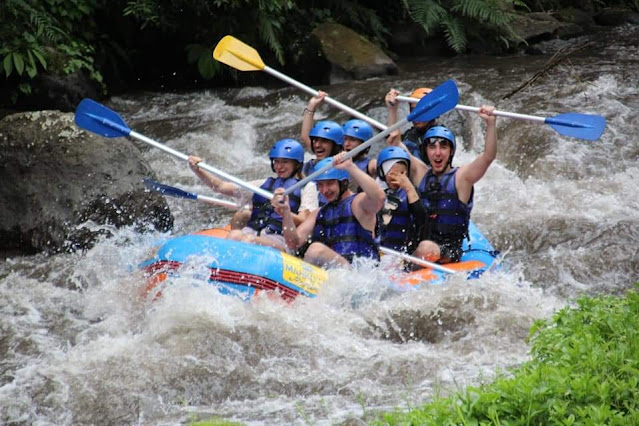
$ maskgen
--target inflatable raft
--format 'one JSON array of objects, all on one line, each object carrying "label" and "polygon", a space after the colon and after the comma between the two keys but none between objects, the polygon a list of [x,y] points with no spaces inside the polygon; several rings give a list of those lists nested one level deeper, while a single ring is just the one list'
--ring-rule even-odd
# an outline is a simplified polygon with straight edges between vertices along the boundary
[{"label": "inflatable raft", "polygon": [[[164,285],[168,283],[173,276],[179,276],[181,269],[192,260],[204,259],[209,273],[208,282],[217,287],[219,291],[225,294],[232,294],[247,300],[260,292],[267,291],[277,293],[284,299],[290,300],[300,295],[311,297],[315,297],[327,279],[327,271],[305,262],[298,258],[271,248],[224,239],[228,231],[223,229],[211,229],[170,239],[160,246],[153,257],[142,263],[140,267],[145,273],[147,278],[145,296],[155,298],[159,296]],[[464,253],[460,262],[444,265],[449,269],[462,273],[470,279],[477,277],[490,268],[499,267],[499,254],[471,221],[469,228],[470,238],[464,242]],[[442,284],[450,275],[427,267],[416,271],[400,274],[393,278],[391,284],[399,290],[412,290],[424,284]]]}]

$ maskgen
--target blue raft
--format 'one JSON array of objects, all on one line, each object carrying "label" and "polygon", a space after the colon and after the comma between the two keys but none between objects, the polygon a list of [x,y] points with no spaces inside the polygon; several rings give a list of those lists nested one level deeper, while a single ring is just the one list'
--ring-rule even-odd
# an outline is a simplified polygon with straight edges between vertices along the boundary
[{"label": "blue raft", "polygon": [[[224,229],[211,229],[170,239],[159,247],[153,257],[140,264],[140,268],[145,271],[148,279],[145,291],[148,298],[151,293],[156,298],[160,292],[160,284],[172,276],[179,274],[180,268],[191,259],[206,256],[209,273],[208,281],[225,294],[232,294],[248,300],[261,291],[277,292],[284,299],[291,300],[299,295],[315,297],[328,277],[326,271],[305,262],[298,258],[268,247],[224,239],[228,231]],[[444,265],[448,268],[466,274],[469,279],[476,278],[488,269],[499,266],[499,254],[471,221],[469,228],[470,239],[464,241],[461,262]],[[424,268],[413,272],[401,274],[394,279],[393,284],[398,288],[403,290],[412,289],[424,284],[441,284],[447,279],[448,274],[429,268]]]}]

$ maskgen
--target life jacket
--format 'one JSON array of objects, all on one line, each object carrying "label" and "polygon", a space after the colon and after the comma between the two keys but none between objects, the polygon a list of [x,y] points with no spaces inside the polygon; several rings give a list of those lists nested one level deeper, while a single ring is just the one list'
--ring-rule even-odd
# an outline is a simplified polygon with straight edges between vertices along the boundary
[{"label": "life jacket", "polygon": [[473,205],[474,188],[471,189],[469,201],[465,204],[459,200],[455,184],[458,168],[452,168],[438,179],[430,169],[420,183],[418,189],[422,203],[425,208],[429,218],[422,228],[421,239],[427,239],[439,244],[448,243],[461,244],[464,238],[468,236],[468,226]]},{"label": "life jacket", "polygon": [[[354,160],[354,164],[361,170],[368,175],[368,166],[371,159],[367,157],[360,158],[362,159]],[[349,189],[355,193],[363,192],[357,181],[351,176],[349,178]]]},{"label": "life jacket", "polygon": [[312,237],[312,241],[321,242],[342,256],[350,262],[356,257],[370,258],[379,260],[379,246],[373,237],[372,232],[363,228],[354,215],[352,209],[352,203],[356,194],[354,194],[349,197],[338,202],[334,202],[327,204],[321,208],[317,216]]},{"label": "life jacket", "polygon": [[412,216],[409,211],[407,195],[404,189],[400,188],[396,190],[391,190],[390,188],[386,190],[387,197],[384,208],[378,214],[378,234],[380,238],[380,242],[382,246],[398,251],[407,252],[411,252],[413,247],[416,235],[416,227]]},{"label": "life jacket", "polygon": [[318,160],[312,159],[303,164],[301,172],[306,176],[309,176],[314,170],[314,168]]},{"label": "life jacket", "polygon": [[414,127],[410,127],[402,136],[402,141],[407,148],[413,156],[422,160],[420,147],[423,143],[423,138],[425,134],[425,131],[421,131]]},{"label": "life jacket", "polygon": [[[282,234],[282,217],[274,211],[269,200],[255,193],[252,199],[253,208],[247,226],[248,226],[259,232],[267,228],[273,233]],[[270,192],[277,188],[282,188],[287,189],[300,180],[292,177],[287,179],[270,177],[259,187]],[[299,188],[289,195],[289,204],[292,212],[297,214],[301,201],[301,189]]]},{"label": "life jacket", "polygon": [[361,170],[368,175],[368,166],[370,161],[369,157],[364,156],[364,157],[354,161],[354,164]]}]

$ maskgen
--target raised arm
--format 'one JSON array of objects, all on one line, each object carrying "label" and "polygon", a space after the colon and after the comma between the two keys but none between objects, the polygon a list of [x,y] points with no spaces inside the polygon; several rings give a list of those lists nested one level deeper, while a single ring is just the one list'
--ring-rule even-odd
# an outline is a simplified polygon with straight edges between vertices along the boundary
[{"label": "raised arm", "polygon": [[486,131],[485,136],[484,151],[470,163],[460,167],[458,174],[458,178],[462,180],[471,186],[481,179],[489,167],[496,157],[497,149],[496,116],[491,114],[494,109],[494,106],[480,106],[479,115],[486,123]]},{"label": "raised arm", "polygon": [[355,180],[362,191],[353,202],[353,212],[357,215],[357,210],[361,209],[365,214],[374,215],[383,208],[386,197],[384,192],[371,176],[357,167],[351,159],[343,160],[343,157],[348,153],[342,152],[333,157],[334,165],[336,169],[346,170]]},{"label": "raised arm", "polygon": [[387,107],[387,124],[389,127],[397,123],[398,119],[398,109],[399,103],[396,99],[399,94],[398,90],[391,88],[385,97],[385,103]]},{"label": "raised arm", "polygon": [[302,126],[301,130],[300,139],[302,143],[307,150],[312,151],[312,143],[309,134],[314,124],[314,114],[319,106],[323,103],[325,98],[327,94],[323,91],[319,91],[317,96],[314,96],[309,99],[308,107],[304,109],[303,116]]},{"label": "raised arm", "polygon": [[197,163],[203,162],[202,158],[192,155],[188,157],[188,163],[189,167],[200,179],[204,183],[215,191],[222,194],[235,197],[237,188],[235,184],[220,179],[208,172],[199,168]]}]

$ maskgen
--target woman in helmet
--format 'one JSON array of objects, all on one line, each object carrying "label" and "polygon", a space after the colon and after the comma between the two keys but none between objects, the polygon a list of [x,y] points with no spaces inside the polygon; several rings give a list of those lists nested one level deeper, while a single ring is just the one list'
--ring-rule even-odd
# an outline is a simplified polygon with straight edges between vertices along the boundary
[{"label": "woman in helmet", "polygon": [[378,234],[380,238],[380,244],[384,247],[407,253],[412,253],[416,246],[417,241],[417,223],[422,223],[425,219],[425,213],[417,192],[409,177],[410,165],[410,154],[400,147],[390,146],[383,149],[379,154],[377,160],[377,172],[382,187],[386,194],[386,202],[383,209],[378,213]]},{"label": "woman in helmet", "polygon": [[[426,122],[413,122],[412,127],[405,131],[402,136],[402,140],[413,156],[425,160],[421,155],[420,148],[423,143],[425,134],[427,130],[436,125],[436,119]],[[388,126],[394,125],[398,120],[398,103],[395,98],[400,94],[396,89],[390,89],[385,98],[385,102],[387,106],[388,112],[387,122]],[[410,97],[420,99],[433,90],[424,86],[416,89],[411,93]],[[409,103],[409,110],[412,111],[416,104]]]},{"label": "woman in helmet", "polygon": [[[282,250],[287,250],[282,233],[282,217],[274,211],[270,204],[269,200],[255,193],[252,199],[252,208],[250,217],[246,226],[240,230],[235,229],[230,232],[227,238],[269,246]],[[304,154],[303,148],[298,141],[291,139],[284,139],[276,142],[269,153],[271,168],[277,177],[270,177],[261,183],[261,188],[271,192],[278,188],[287,189],[304,177],[301,171]],[[310,191],[298,190],[289,195],[292,215],[294,222],[300,223],[307,217],[310,211],[318,209],[317,194],[313,186]],[[230,196],[242,196],[236,192],[240,189],[233,183],[224,181],[196,166],[203,159],[193,156],[188,157],[189,166],[198,177],[215,191]],[[302,199],[308,197],[307,201]],[[312,199],[314,195],[314,203]]]},{"label": "woman in helmet", "polygon": [[[413,254],[426,260],[444,263],[459,261],[462,253],[462,243],[468,232],[468,225],[473,204],[473,185],[481,179],[496,156],[497,150],[496,117],[492,114],[494,106],[480,106],[479,114],[486,124],[484,151],[471,162],[459,167],[453,167],[452,163],[457,147],[455,136],[449,129],[443,126],[434,126],[425,133],[421,153],[425,163],[411,155],[410,172],[411,181],[418,189],[419,196],[427,214],[427,220],[421,224],[420,242]],[[387,139],[390,145],[406,148],[398,137]]]},{"label": "woman in helmet", "polygon": [[[284,234],[289,249],[296,250],[301,247],[311,238],[311,243],[304,255],[304,260],[319,266],[347,266],[357,257],[379,259],[378,243],[375,238],[376,215],[383,206],[385,194],[372,178],[358,168],[350,159],[344,160],[344,152],[334,157],[325,159],[317,164],[316,169],[318,170],[331,163],[335,166],[316,178],[318,191],[329,201],[318,210],[311,212],[305,221],[298,226],[294,223],[286,196],[282,199],[282,190],[276,190],[271,204],[283,216]],[[354,177],[363,191],[357,194],[353,193],[348,187],[349,174]]]}]

